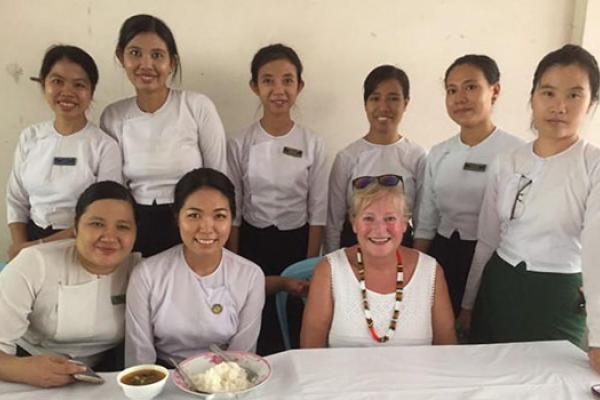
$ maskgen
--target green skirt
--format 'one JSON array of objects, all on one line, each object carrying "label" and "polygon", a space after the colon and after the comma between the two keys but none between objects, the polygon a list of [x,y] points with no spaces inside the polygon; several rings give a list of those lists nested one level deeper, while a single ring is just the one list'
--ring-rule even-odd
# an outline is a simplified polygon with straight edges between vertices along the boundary
[{"label": "green skirt", "polygon": [[579,289],[582,285],[581,273],[566,274],[560,273],[547,273],[527,271],[524,261],[513,267],[495,253],[486,265],[483,273],[480,287],[473,310],[470,337],[470,343],[491,343],[554,340],[568,340],[581,348],[585,327],[586,314],[583,297]]}]

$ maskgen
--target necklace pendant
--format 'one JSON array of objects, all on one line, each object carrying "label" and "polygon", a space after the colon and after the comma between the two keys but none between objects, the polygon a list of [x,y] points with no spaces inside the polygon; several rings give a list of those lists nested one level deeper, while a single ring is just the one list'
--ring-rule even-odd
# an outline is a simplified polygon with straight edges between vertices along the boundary
[{"label": "necklace pendant", "polygon": [[211,306],[211,311],[216,315],[220,314],[223,310],[223,306],[220,304],[216,303]]}]

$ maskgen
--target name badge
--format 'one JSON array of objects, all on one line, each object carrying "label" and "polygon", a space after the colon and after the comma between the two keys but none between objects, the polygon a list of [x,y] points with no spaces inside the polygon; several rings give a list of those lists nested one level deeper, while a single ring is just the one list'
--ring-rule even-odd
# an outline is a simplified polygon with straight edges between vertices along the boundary
[{"label": "name badge", "polygon": [[75,166],[76,164],[77,159],[74,157],[54,157],[54,159],[53,164],[59,166]]},{"label": "name badge", "polygon": [[482,164],[466,162],[465,163],[463,167],[463,170],[477,172],[485,172],[487,167],[487,165],[486,164]]},{"label": "name badge", "polygon": [[112,305],[114,305],[125,304],[126,300],[126,295],[124,294],[120,294],[122,295],[117,295],[111,296],[111,301]]},{"label": "name badge", "polygon": [[298,149],[291,148],[286,146],[286,147],[283,148],[283,153],[290,156],[298,158],[300,158],[302,157],[303,151]]}]

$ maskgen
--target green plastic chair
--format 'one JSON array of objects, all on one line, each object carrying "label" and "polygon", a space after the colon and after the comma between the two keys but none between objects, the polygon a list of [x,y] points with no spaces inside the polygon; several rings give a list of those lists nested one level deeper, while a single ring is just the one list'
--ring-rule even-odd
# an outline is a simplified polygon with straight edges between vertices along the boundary
[{"label": "green plastic chair", "polygon": [[[292,264],[286,268],[280,275],[283,277],[287,277],[299,279],[310,279],[312,276],[314,268],[320,259],[322,257],[312,257]],[[282,291],[276,295],[276,307],[278,319],[285,348],[287,350],[291,349],[289,329],[287,313],[287,306],[288,292]]]}]

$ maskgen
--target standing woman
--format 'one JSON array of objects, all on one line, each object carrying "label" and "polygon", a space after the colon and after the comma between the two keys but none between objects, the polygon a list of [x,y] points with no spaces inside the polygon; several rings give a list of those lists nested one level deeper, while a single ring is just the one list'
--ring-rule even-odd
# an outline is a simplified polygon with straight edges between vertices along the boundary
[{"label": "standing woman", "polygon": [[496,127],[491,118],[493,107],[500,93],[500,73],[495,61],[486,55],[466,55],[455,60],[446,71],[444,80],[446,89],[446,106],[449,117],[460,126],[460,133],[433,147],[428,156],[423,191],[415,235],[414,247],[435,257],[444,270],[455,315],[459,313],[464,290],[476,243],[478,219],[488,174],[488,167],[498,154],[508,151],[524,143],[524,141]]},{"label": "standing woman", "polygon": [[136,91],[136,96],[108,105],[101,117],[101,127],[119,143],[123,156],[123,175],[137,202],[140,219],[140,231],[135,247],[145,257],[155,254],[180,242],[177,226],[172,217],[173,189],[176,183],[186,172],[204,165],[224,172],[226,168],[226,144],[223,126],[212,101],[204,95],[195,92],[171,89],[167,84],[169,77],[175,78],[181,68],[179,54],[172,32],[162,20],[149,15],[137,15],[126,19],[121,28],[115,53]]},{"label": "standing woman", "polygon": [[[409,102],[409,79],[404,71],[391,65],[382,65],[371,71],[364,82],[364,97],[365,110],[370,126],[368,133],[360,139],[352,143],[337,154],[329,177],[329,192],[326,235],[326,252],[331,252],[341,247],[348,247],[356,244],[356,236],[352,230],[348,214],[351,202],[353,180],[362,176],[372,176],[395,175],[400,176],[405,193],[407,206],[415,222],[424,172],[426,152],[422,147],[414,143],[399,132],[398,127]],[[412,228],[409,224],[403,240],[403,245],[412,246]]]},{"label": "standing woman", "polygon": [[88,121],[85,113],[91,102],[98,79],[98,68],[90,55],[78,47],[65,45],[57,45],[48,49],[44,57],[38,78],[48,104],[54,113],[54,119],[30,126],[21,133],[15,153],[13,167],[7,183],[7,219],[12,241],[9,250],[9,258],[16,256],[21,249],[40,242],[72,238],[74,210],[78,196],[92,183],[102,180],[121,181],[121,157],[117,144],[94,125]]},{"label": "standing woman", "polygon": [[[267,295],[274,294],[282,290],[298,295],[306,291],[308,283],[300,280],[278,277],[284,268],[293,263],[319,254],[322,240],[323,227],[326,221],[326,196],[327,188],[326,153],[324,141],[306,128],[294,122],[291,117],[291,109],[304,86],[301,61],[294,50],[280,43],[261,48],[252,59],[250,88],[259,97],[263,107],[263,118],[248,127],[234,140],[229,143],[228,154],[229,172],[236,189],[239,214],[235,221],[229,246],[234,251],[260,265],[267,277]],[[281,341],[277,324],[273,296],[267,299],[259,348],[263,353],[275,351],[279,346],[269,347],[272,341]],[[267,345],[271,350],[264,350],[263,344]],[[264,336],[270,331],[270,339]]]},{"label": "standing woman", "polygon": [[582,257],[592,250],[590,246],[582,247],[582,238],[596,237],[592,246],[598,246],[598,232],[590,231],[600,212],[600,149],[579,138],[587,113],[598,100],[600,77],[597,62],[591,54],[579,46],[567,45],[546,55],[538,65],[534,75],[531,93],[532,121],[538,137],[533,141],[499,157],[492,165],[479,220],[478,241],[462,305],[461,320],[468,324],[472,308],[471,340],[477,343],[547,340],[568,340],[577,345],[582,344],[586,318],[585,305],[580,289],[582,285],[581,269],[594,270],[598,265],[582,265]]}]

